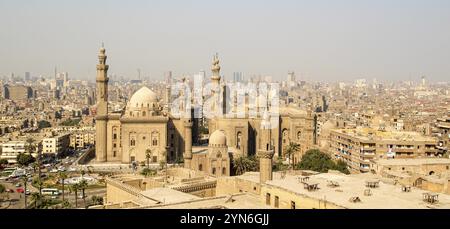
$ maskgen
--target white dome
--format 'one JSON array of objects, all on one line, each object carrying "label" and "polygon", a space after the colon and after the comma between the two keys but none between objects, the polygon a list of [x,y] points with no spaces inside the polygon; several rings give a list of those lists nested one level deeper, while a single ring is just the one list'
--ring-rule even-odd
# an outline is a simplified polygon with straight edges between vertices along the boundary
[{"label": "white dome", "polygon": [[148,88],[144,86],[140,89],[134,93],[129,102],[129,106],[133,108],[150,107],[151,107],[158,102],[157,96],[153,91]]},{"label": "white dome", "polygon": [[227,142],[226,137],[223,131],[219,130],[217,130],[212,134],[211,135],[209,139],[209,145],[216,146],[226,146]]}]

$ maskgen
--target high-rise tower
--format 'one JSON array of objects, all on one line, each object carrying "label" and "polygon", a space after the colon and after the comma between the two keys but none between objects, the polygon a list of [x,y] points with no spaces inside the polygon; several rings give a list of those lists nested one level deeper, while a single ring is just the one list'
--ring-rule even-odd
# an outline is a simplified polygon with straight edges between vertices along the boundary
[{"label": "high-rise tower", "polygon": [[98,57],[99,59],[99,63],[97,66],[96,89],[97,93],[97,100],[96,133],[96,160],[99,162],[105,162],[107,159],[107,131],[108,109],[108,83],[109,79],[107,76],[108,69],[109,67],[106,63],[107,56],[105,54],[105,49],[103,46],[100,50]]}]

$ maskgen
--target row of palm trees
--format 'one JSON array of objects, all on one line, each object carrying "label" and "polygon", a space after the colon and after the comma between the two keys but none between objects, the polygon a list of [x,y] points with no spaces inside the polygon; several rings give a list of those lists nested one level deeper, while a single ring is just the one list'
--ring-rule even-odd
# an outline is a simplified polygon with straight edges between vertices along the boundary
[{"label": "row of palm trees", "polygon": [[[245,173],[245,172],[256,171],[260,168],[258,168],[258,163],[256,157],[252,156],[248,157],[239,157],[234,160],[233,161],[233,165],[235,172],[236,175],[241,175]],[[290,144],[285,147],[284,152],[285,156],[288,160],[289,166],[289,168],[293,169],[293,157],[296,153],[300,151],[300,146],[298,143],[292,142]]]}]

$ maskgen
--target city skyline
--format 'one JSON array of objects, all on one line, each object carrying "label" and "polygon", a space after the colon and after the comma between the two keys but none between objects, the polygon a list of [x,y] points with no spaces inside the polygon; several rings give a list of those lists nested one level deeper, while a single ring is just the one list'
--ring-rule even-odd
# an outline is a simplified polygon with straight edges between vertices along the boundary
[{"label": "city skyline", "polygon": [[196,73],[202,69],[207,70],[213,56],[217,51],[222,59],[223,75],[230,80],[235,72],[243,72],[247,80],[250,75],[272,76],[274,80],[285,80],[288,71],[295,71],[298,79],[321,81],[353,81],[360,78],[395,81],[406,80],[418,81],[423,74],[432,82],[447,81],[450,70],[448,63],[450,56],[450,33],[445,28],[450,20],[449,1],[380,1],[376,2],[358,1],[323,1],[312,3],[304,1],[285,1],[278,3],[247,1],[246,3],[197,1],[188,3],[180,1],[165,2],[161,1],[136,1],[125,6],[117,1],[69,2],[48,1],[4,1],[0,2],[0,24],[3,29],[0,39],[0,76],[7,76],[12,72],[22,76],[26,72],[52,76],[55,67],[70,74],[71,78],[93,79],[95,75],[94,54],[103,41],[111,54],[109,61],[113,67],[109,73],[132,79],[137,78],[137,69],[142,69],[141,78],[162,79],[165,71],[173,71],[175,76]]}]

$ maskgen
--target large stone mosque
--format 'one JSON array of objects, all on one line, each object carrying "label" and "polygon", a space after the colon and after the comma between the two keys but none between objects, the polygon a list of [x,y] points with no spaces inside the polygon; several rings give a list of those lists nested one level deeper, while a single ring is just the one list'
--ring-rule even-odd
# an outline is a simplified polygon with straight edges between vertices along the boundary
[{"label": "large stone mosque", "polygon": [[[108,80],[107,73],[109,67],[106,63],[107,58],[105,49],[101,48],[98,56],[97,75],[96,81],[97,89],[96,144],[95,152],[96,156],[96,163],[112,163],[129,164],[133,162],[146,162],[149,154],[152,163],[181,161],[183,159],[185,168],[205,172],[214,176],[229,176],[231,173],[230,169],[233,158],[244,156],[255,155],[267,160],[261,160],[261,167],[270,167],[272,158],[284,157],[284,148],[291,142],[299,143],[301,150],[293,158],[295,164],[304,152],[314,145],[316,140],[316,128],[315,118],[308,112],[303,111],[296,107],[286,106],[281,106],[275,121],[276,125],[271,124],[274,119],[267,110],[256,117],[250,117],[247,113],[242,117],[219,116],[207,120],[210,135],[208,146],[193,146],[193,126],[196,122],[192,116],[184,116],[174,115],[167,107],[170,102],[170,85],[167,85],[165,100],[159,99],[157,94],[145,86],[135,92],[125,107],[121,111],[110,112],[108,108]],[[227,86],[221,79],[219,61],[216,56],[213,61],[211,83],[219,88],[223,89]],[[212,104],[213,109],[217,109],[218,104]],[[215,91],[216,95],[223,92]],[[236,107],[234,102],[232,109]]]}]

